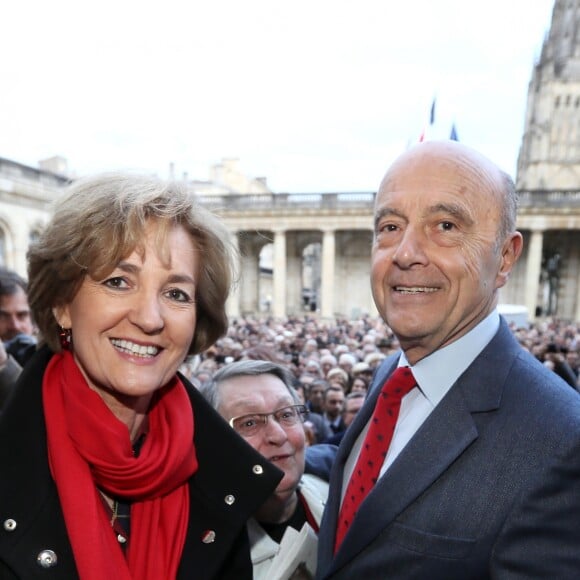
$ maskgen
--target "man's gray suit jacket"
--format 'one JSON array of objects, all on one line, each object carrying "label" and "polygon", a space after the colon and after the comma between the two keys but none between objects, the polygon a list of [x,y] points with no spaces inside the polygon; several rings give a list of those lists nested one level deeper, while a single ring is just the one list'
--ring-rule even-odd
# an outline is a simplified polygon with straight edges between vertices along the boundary
[{"label": "man's gray suit jacket", "polygon": [[398,356],[388,358],[378,371],[367,402],[344,437],[332,468],[330,494],[319,537],[318,579],[411,579],[439,580],[494,578],[505,580],[519,578],[580,579],[580,395],[539,362],[518,344],[503,319],[497,334],[444,397],[364,501],[337,554],[332,555],[345,462],[356,439],[372,413],[381,385],[394,369]]}]

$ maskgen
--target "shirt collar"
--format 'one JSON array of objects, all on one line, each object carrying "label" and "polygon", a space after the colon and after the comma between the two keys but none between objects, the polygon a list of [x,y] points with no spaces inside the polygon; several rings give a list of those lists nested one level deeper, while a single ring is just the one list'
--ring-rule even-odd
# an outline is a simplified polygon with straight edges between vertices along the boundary
[{"label": "shirt collar", "polygon": [[411,369],[420,389],[433,406],[437,405],[457,380],[492,339],[500,326],[500,316],[495,308],[488,316],[466,334],[455,341],[421,360],[413,366],[409,365],[404,352],[400,356],[398,366],[411,366]]}]

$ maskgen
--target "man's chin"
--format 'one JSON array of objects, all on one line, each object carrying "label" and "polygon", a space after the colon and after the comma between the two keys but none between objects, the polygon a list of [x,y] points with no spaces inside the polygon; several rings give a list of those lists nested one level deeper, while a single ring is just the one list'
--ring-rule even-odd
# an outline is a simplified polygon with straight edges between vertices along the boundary
[{"label": "man's chin", "polygon": [[274,494],[279,500],[285,501],[291,497],[296,491],[298,487],[298,482],[292,483],[288,483],[283,480],[281,485],[275,490]]}]

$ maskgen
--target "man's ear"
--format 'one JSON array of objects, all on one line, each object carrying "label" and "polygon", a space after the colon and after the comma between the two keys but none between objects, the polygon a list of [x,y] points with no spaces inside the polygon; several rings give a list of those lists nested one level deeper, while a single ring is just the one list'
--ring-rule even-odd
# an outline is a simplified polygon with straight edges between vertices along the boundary
[{"label": "man's ear", "polygon": [[515,264],[521,255],[523,248],[523,238],[520,232],[517,231],[510,235],[503,245],[502,251],[500,268],[496,278],[496,288],[502,287],[507,283],[510,274]]}]

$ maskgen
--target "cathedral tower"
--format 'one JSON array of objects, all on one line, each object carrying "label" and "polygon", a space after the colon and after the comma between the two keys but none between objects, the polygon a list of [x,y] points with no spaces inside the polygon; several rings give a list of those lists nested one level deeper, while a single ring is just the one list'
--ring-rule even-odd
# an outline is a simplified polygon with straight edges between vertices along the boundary
[{"label": "cathedral tower", "polygon": [[535,64],[528,91],[527,107],[524,132],[518,160],[517,188],[521,190],[580,190],[580,0],[555,0],[550,31],[544,41],[539,61]]}]

